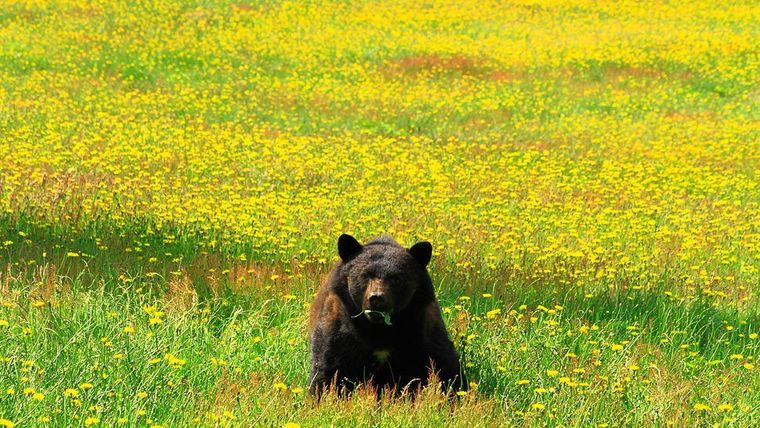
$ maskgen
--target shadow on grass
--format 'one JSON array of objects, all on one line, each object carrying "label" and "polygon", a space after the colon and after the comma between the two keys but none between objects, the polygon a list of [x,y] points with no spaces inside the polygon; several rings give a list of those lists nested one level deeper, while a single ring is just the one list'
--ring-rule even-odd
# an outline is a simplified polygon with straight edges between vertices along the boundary
[{"label": "shadow on grass", "polygon": [[[148,221],[117,227],[107,221],[92,223],[79,228],[38,224],[29,217],[17,213],[0,215],[0,242],[14,241],[0,250],[0,266],[19,275],[33,277],[53,264],[54,273],[74,288],[97,288],[109,292],[130,292],[137,289],[142,293],[159,297],[171,292],[176,282],[187,281],[199,303],[213,306],[213,317],[219,321],[215,328],[221,331],[239,308],[246,309],[270,300],[279,305],[283,296],[297,296],[309,301],[321,278],[332,267],[326,264],[301,266],[297,273],[286,263],[257,259],[254,249],[244,247],[226,251],[208,249],[201,244],[205,238],[192,231],[164,229],[158,234]],[[637,325],[651,341],[679,330],[688,337],[697,339],[702,352],[724,353],[720,345],[727,340],[736,340],[736,335],[725,336],[727,326],[737,328],[740,321],[751,327],[760,324],[760,310],[740,311],[729,305],[715,305],[715,301],[701,295],[690,300],[672,298],[659,290],[611,289],[588,298],[582,288],[552,285],[550,278],[539,282],[520,277],[485,277],[474,271],[465,276],[456,269],[455,261],[439,260],[432,272],[442,305],[451,305],[462,295],[470,296],[472,313],[481,315],[496,304],[508,310],[524,304],[533,309],[540,305],[551,307],[557,304],[563,306],[562,316],[588,324]],[[480,293],[485,290],[493,291],[493,299],[482,299]],[[298,274],[299,280],[282,278],[287,273]],[[231,255],[250,254],[245,262]]]}]

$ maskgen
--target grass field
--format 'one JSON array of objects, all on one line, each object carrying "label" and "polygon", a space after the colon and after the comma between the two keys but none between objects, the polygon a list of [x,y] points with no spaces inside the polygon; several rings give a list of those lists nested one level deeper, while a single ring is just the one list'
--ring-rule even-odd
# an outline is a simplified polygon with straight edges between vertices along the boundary
[{"label": "grass field", "polygon": [[[0,1],[0,426],[432,426],[757,426],[760,421],[760,89],[760,5],[754,1],[305,1]],[[432,387],[417,398],[375,400],[371,392],[316,403],[305,394],[308,365],[307,312],[316,288],[337,258],[336,238],[345,231],[363,241],[386,232],[405,245],[428,239],[435,248],[430,269],[446,321],[473,385],[467,395],[449,401]]]}]

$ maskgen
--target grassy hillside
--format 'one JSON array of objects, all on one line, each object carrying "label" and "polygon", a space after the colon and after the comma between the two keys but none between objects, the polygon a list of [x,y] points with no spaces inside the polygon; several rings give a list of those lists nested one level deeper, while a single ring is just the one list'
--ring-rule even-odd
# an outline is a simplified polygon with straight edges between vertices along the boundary
[{"label": "grassy hillside", "polygon": [[[755,2],[567,1],[305,1],[0,1],[0,426],[218,426],[460,426],[513,424],[523,426],[751,426],[760,423],[760,338],[760,8]],[[336,239],[344,231],[364,240],[387,232],[404,245],[427,239],[435,248],[430,269],[448,326],[473,383],[470,393],[449,401],[432,388],[417,398],[375,400],[371,393],[315,403],[305,394],[308,365],[306,315],[315,290],[337,258]]]}]

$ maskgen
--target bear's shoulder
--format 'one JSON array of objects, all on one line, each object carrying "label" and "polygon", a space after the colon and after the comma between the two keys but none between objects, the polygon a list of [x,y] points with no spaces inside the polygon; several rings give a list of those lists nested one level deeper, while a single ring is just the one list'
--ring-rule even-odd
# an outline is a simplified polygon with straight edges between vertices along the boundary
[{"label": "bear's shoulder", "polygon": [[314,300],[310,308],[309,327],[311,332],[320,324],[326,327],[332,326],[339,323],[345,311],[343,303],[330,282],[326,282],[320,287]]}]

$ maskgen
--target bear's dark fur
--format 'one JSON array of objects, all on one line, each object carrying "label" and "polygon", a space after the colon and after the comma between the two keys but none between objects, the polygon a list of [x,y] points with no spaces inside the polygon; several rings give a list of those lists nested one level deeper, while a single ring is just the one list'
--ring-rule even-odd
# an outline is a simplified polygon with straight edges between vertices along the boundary
[{"label": "bear's dark fur", "polygon": [[310,313],[310,334],[311,368],[308,380],[310,393],[320,395],[328,386],[335,385],[341,393],[350,391],[359,383],[368,382],[379,389],[389,387],[400,393],[405,388],[415,389],[427,383],[432,368],[446,389],[466,389],[467,385],[462,372],[457,352],[448,336],[426,267],[431,258],[432,246],[427,242],[419,242],[407,250],[388,237],[382,237],[361,245],[353,237],[343,234],[338,241],[338,250],[341,260],[318,291]]}]

